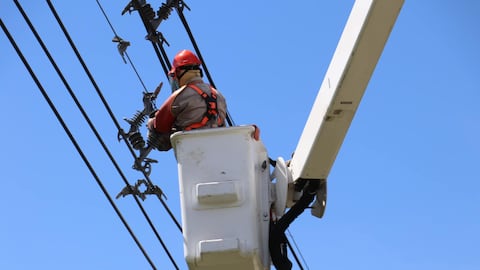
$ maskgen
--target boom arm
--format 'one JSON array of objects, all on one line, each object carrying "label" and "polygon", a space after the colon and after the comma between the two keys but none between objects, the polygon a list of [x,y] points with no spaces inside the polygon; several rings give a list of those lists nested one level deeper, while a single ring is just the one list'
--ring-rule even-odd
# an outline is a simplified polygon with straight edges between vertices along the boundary
[{"label": "boom arm", "polygon": [[326,179],[329,173],[373,72],[401,8],[405,0],[357,0],[353,7],[312,109],[290,164],[290,168],[294,181],[301,179]]}]

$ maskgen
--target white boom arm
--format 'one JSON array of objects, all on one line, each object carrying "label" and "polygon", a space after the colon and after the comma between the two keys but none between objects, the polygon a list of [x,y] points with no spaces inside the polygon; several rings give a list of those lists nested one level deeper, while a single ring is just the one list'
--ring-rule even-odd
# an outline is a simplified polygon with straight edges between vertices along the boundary
[{"label": "white boom arm", "polygon": [[324,79],[290,164],[293,181],[300,179],[326,179],[332,166],[373,72],[401,8],[405,0],[356,0]]}]

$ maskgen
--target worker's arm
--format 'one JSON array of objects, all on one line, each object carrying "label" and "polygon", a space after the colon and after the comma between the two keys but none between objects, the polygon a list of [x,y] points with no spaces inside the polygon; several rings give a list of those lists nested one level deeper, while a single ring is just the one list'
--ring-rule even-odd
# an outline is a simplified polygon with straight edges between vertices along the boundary
[{"label": "worker's arm", "polygon": [[175,116],[172,113],[171,108],[174,101],[176,97],[176,95],[171,95],[162,105],[157,111],[155,114],[155,117],[153,121],[149,121],[148,126],[149,129],[155,131],[159,133],[170,133],[173,126],[175,120]]}]

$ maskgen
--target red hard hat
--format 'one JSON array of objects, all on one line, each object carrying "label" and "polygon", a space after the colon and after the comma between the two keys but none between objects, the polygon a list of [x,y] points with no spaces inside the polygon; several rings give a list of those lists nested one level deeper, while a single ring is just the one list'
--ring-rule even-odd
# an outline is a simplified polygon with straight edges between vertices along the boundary
[{"label": "red hard hat", "polygon": [[169,73],[171,74],[175,74],[178,67],[187,66],[197,66],[201,65],[201,61],[199,59],[192,51],[188,50],[183,50],[176,54],[173,61],[172,66],[172,67]]}]

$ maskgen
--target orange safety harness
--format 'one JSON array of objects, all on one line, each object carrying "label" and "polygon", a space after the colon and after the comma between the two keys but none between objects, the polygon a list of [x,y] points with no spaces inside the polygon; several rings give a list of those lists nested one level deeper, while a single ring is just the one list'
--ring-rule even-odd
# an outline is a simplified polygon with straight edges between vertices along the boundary
[{"label": "orange safety harness", "polygon": [[205,101],[207,109],[201,121],[190,125],[184,128],[185,131],[187,131],[198,128],[203,127],[212,119],[216,119],[218,127],[223,126],[221,117],[220,117],[217,106],[217,90],[210,86],[211,91],[211,95],[209,95],[202,90],[197,86],[193,84],[189,84],[188,86],[197,92]]}]

